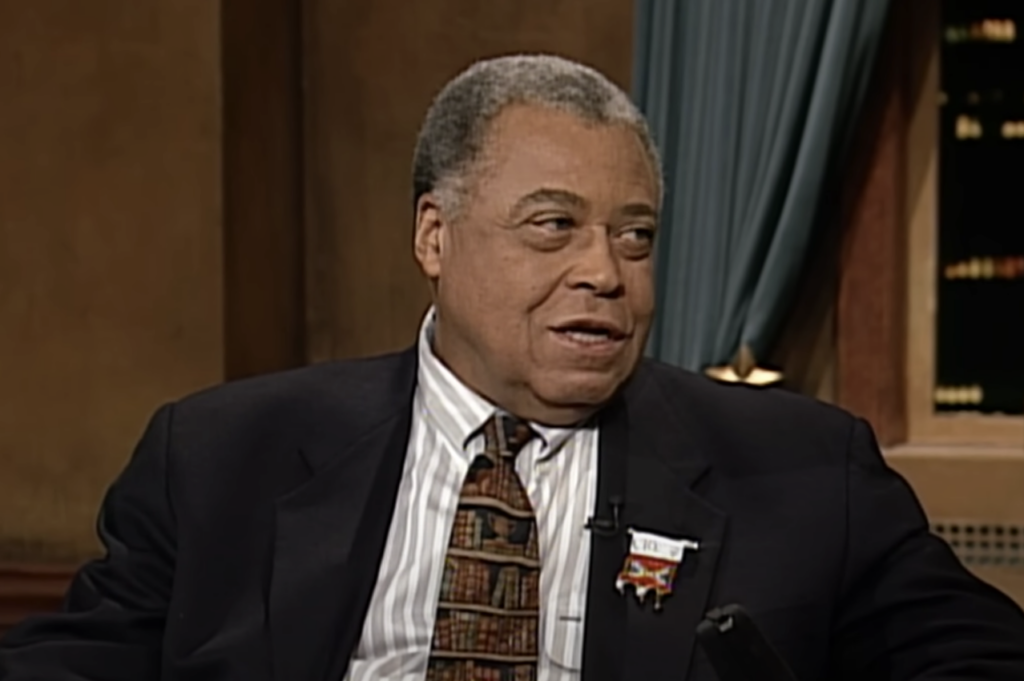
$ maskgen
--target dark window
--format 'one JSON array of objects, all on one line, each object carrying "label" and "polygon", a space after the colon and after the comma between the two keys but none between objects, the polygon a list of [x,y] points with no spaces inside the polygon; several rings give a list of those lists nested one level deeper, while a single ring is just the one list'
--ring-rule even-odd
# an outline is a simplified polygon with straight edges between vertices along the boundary
[{"label": "dark window", "polygon": [[942,27],[939,172],[938,299],[936,339],[936,411],[1024,414],[1024,3],[1017,0],[944,0]]}]

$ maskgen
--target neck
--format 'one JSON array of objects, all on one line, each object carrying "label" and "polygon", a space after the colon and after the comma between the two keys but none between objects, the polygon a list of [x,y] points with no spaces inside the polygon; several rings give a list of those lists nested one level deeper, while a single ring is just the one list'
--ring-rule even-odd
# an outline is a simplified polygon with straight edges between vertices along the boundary
[{"label": "neck", "polygon": [[516,395],[510,395],[507,400],[512,406],[506,406],[500,402],[491,399],[497,404],[518,417],[543,426],[558,427],[570,427],[578,425],[592,417],[600,408],[592,405],[553,405],[545,403],[530,394],[523,399],[516,400]]}]

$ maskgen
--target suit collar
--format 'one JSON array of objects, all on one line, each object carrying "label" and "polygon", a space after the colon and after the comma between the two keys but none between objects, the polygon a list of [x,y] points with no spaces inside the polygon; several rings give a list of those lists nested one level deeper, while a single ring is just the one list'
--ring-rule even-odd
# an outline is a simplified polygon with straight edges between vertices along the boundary
[{"label": "suit collar", "polygon": [[435,323],[435,313],[431,309],[427,314],[422,325],[417,346],[417,388],[422,396],[425,418],[429,419],[455,450],[464,453],[468,459],[472,457],[465,451],[475,435],[479,433],[484,424],[496,411],[495,406],[464,384],[433,352],[433,331]]}]

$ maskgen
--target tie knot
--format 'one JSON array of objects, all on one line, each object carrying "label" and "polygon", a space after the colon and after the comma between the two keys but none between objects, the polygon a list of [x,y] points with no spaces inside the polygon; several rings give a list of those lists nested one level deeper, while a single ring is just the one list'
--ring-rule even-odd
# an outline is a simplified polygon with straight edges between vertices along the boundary
[{"label": "tie knot", "polygon": [[513,457],[536,435],[525,421],[508,414],[497,413],[484,425],[485,448],[502,456]]}]

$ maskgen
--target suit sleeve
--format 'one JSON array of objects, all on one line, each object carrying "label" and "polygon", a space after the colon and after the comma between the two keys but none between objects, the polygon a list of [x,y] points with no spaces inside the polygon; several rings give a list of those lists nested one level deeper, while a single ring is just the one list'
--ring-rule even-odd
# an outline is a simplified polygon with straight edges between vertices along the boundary
[{"label": "suit sleeve", "polygon": [[930,533],[926,517],[909,485],[885,463],[868,425],[859,421],[853,427],[848,453],[847,548],[844,573],[834,633],[835,678],[850,681],[865,679],[876,681],[1018,681],[1024,678],[1024,614],[1008,597],[969,574],[945,542]]},{"label": "suit sleeve", "polygon": [[0,642],[0,679],[7,681],[133,681],[159,678],[162,636],[167,612],[175,560],[175,523],[168,493],[168,454],[173,406],[166,406],[155,414],[125,470],[110,488],[104,500],[98,522],[98,533],[105,549],[105,557],[85,565],[73,579],[60,612],[31,618],[10,631]]}]

